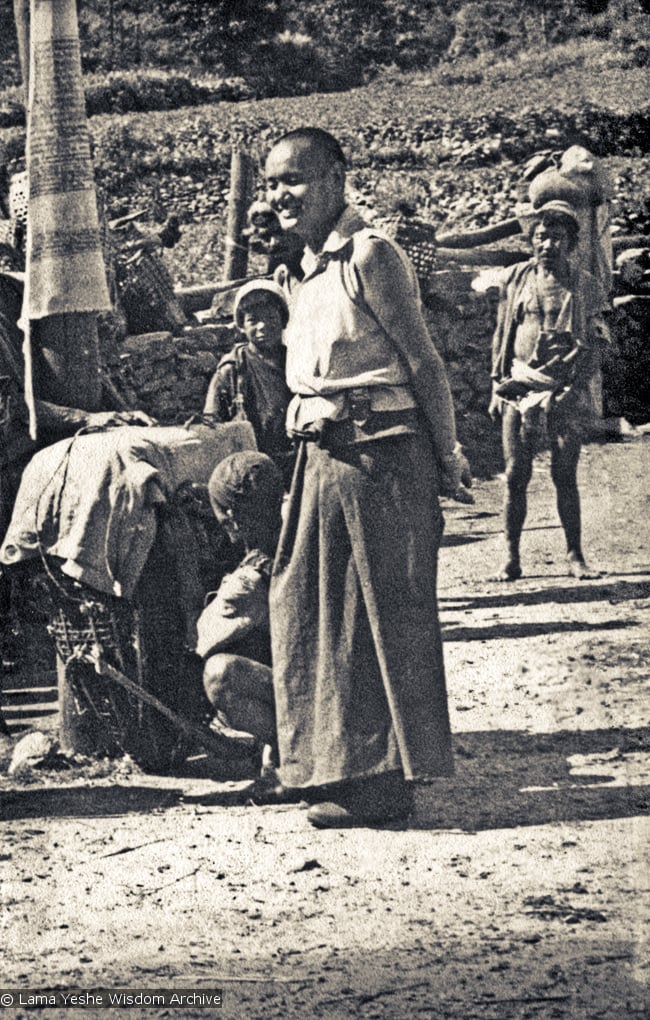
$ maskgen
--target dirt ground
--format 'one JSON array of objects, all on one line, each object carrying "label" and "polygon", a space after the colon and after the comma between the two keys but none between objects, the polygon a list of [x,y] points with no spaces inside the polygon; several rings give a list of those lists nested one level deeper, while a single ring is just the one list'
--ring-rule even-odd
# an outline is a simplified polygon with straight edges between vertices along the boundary
[{"label": "dirt ground", "polygon": [[[535,467],[523,546],[524,579],[507,587],[488,579],[500,561],[501,479],[477,482],[474,507],[446,503],[446,535],[441,559],[440,596],[457,775],[418,790],[416,815],[406,827],[317,832],[309,826],[304,805],[258,806],[246,801],[247,780],[147,776],[125,763],[94,776],[59,771],[0,777],[2,987],[24,992],[4,1013],[7,1017],[29,1017],[29,988],[43,996],[57,990],[224,990],[222,1010],[191,1005],[101,1009],[86,1005],[85,1016],[281,1018],[450,1018],[488,1020],[632,1018],[648,1015],[647,809],[650,780],[648,625],[650,566],[648,475],[649,436],[589,444],[580,469],[586,555],[605,572],[600,579],[580,582],[563,575],[563,544],[545,457]],[[5,754],[28,727],[51,728],[56,720],[52,701],[36,707],[10,690],[5,705],[13,736],[3,744]],[[53,1005],[43,1015],[62,1018],[67,1011]]]}]

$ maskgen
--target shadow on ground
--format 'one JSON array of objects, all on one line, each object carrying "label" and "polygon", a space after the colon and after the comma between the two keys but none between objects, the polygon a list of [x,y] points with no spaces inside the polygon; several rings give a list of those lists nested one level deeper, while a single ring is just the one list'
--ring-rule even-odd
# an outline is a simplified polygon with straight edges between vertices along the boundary
[{"label": "shadow on ground", "polygon": [[573,583],[569,582],[561,586],[530,591],[520,590],[518,585],[514,588],[503,589],[497,594],[470,596],[441,596],[438,600],[442,608],[447,603],[454,603],[454,608],[466,610],[530,606],[549,604],[587,603],[601,601],[606,601],[613,604],[650,598],[650,581],[635,582],[625,581],[604,582],[595,584]]},{"label": "shadow on ground", "polygon": [[26,788],[0,792],[0,819],[15,820],[23,818],[87,817],[119,815],[130,813],[143,813],[172,806],[182,798],[182,789],[158,789],[142,786],[113,785],[104,787],[92,786],[63,786],[44,789]]},{"label": "shadow on ground", "polygon": [[[626,755],[650,754],[650,727],[634,729],[617,728],[588,731],[566,731],[550,734],[529,734],[518,731],[472,732],[458,734],[453,740],[457,768],[455,777],[416,787],[417,812],[406,826],[395,825],[389,828],[455,829],[474,831],[644,815],[650,802],[650,785],[621,785],[620,778],[625,772]],[[218,791],[203,795],[187,796],[184,801],[205,806],[225,805],[224,795]],[[576,755],[588,757],[592,763],[588,774],[574,774],[570,759]],[[619,777],[617,785],[612,785],[616,769]]]},{"label": "shadow on ground", "polygon": [[[650,755],[650,727],[633,729],[617,728],[586,731],[565,731],[549,734],[530,734],[519,731],[470,732],[457,734],[454,739],[456,775],[416,789],[417,812],[406,828],[481,830],[627,817],[644,814],[650,804],[650,789],[643,775],[628,781],[626,756]],[[142,785],[32,787],[0,792],[0,817],[4,819],[107,816],[163,810],[183,802],[209,807],[258,806],[269,801],[251,796],[251,785],[243,775],[240,780],[221,783],[208,791],[184,795],[182,787],[158,789]],[[577,755],[589,758],[591,768],[574,773],[570,759]],[[282,805],[300,800],[298,791],[290,791]]]},{"label": "shadow on ground", "polygon": [[518,624],[502,623],[491,626],[468,627],[443,625],[442,636],[444,642],[459,641],[463,642],[496,640],[514,638],[518,639],[552,634],[596,632],[634,628],[641,625],[641,621],[623,621],[616,619],[591,623],[572,621],[554,621]]},{"label": "shadow on ground", "polygon": [[[630,755],[650,754],[650,727],[632,729],[617,728],[586,731],[562,731],[551,734],[528,734],[517,731],[471,732],[458,734],[454,741],[456,776],[419,788],[417,795],[418,810],[413,828],[457,828],[468,831],[629,817],[646,813],[650,802],[650,786],[645,784],[646,775],[636,784],[626,775]],[[575,774],[570,759],[577,754],[589,759],[590,767]]]}]

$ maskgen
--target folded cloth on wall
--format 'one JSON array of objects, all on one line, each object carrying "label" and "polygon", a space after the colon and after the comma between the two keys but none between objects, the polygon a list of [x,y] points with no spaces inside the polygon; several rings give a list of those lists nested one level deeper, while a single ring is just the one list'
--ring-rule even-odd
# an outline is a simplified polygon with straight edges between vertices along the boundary
[{"label": "folded cloth on wall", "polygon": [[10,565],[45,554],[60,559],[62,572],[104,593],[131,598],[156,535],[156,505],[166,501],[182,484],[189,481],[206,485],[216,464],[231,453],[256,447],[253,430],[249,422],[232,422],[209,427],[126,427],[95,433],[84,433],[57,443],[37,453],[25,468],[8,530],[0,550],[0,562]]}]

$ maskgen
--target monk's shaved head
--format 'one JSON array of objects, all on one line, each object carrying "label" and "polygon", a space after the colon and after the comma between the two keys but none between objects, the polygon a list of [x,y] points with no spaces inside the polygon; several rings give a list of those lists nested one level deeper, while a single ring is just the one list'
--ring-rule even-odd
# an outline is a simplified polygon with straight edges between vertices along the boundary
[{"label": "monk's shaved head", "polygon": [[331,134],[320,128],[316,127],[306,126],[287,132],[274,143],[274,148],[283,143],[288,143],[305,146],[316,152],[327,164],[336,163],[346,169],[346,159],[340,143]]}]

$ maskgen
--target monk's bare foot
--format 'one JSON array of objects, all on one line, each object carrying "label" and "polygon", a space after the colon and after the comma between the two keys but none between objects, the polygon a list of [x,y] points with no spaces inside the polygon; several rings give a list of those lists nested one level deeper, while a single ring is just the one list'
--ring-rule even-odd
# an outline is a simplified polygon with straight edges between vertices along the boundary
[{"label": "monk's bare foot", "polygon": [[511,582],[519,579],[522,575],[521,565],[517,560],[507,560],[493,579],[497,581],[506,582]]},{"label": "monk's bare foot", "polygon": [[582,556],[575,553],[569,553],[567,556],[567,566],[569,575],[577,579],[594,579],[602,576],[601,572],[588,566]]}]

